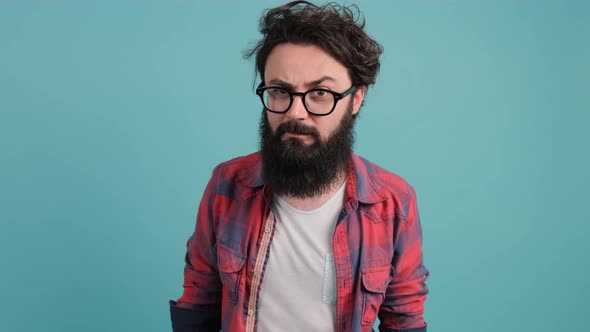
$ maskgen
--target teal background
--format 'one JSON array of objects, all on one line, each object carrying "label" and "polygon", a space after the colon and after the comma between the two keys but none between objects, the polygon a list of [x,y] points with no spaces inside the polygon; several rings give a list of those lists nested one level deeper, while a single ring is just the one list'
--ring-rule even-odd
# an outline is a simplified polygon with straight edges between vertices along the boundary
[{"label": "teal background", "polygon": [[[241,59],[241,52],[258,39],[257,22],[263,10],[282,2],[110,1],[2,1],[0,7],[0,331],[171,331],[167,301],[181,296],[185,244],[193,229],[197,205],[212,168],[221,161],[256,150],[260,104],[254,93],[254,62]],[[423,226],[425,263],[431,271],[425,317],[432,331],[581,331],[587,314],[589,259],[589,150],[590,4],[585,1],[503,1],[357,1],[367,20],[367,31],[386,48],[376,86],[370,90],[357,127],[356,152],[406,178],[417,190]]]}]

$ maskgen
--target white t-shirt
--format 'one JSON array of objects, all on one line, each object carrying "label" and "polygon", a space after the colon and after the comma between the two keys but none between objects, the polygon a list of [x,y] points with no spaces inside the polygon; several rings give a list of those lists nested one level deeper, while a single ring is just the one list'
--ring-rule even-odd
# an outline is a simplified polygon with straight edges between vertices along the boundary
[{"label": "white t-shirt", "polygon": [[336,279],[333,252],[333,237],[338,217],[342,209],[345,190],[345,183],[327,202],[320,207],[311,211],[298,210],[279,197],[275,197],[273,209],[276,219],[275,231],[270,248],[269,256],[260,292],[258,312],[257,332],[296,331],[334,331],[336,316]]}]

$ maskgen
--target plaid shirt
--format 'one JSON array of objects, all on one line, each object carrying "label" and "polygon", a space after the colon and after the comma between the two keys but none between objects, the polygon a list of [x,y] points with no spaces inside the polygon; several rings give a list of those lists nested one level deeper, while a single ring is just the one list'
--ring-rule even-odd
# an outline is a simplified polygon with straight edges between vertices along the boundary
[{"label": "plaid shirt", "polygon": [[[353,154],[347,181],[344,205],[339,217],[333,238],[333,252],[336,272],[337,292],[335,330],[343,332],[371,331],[377,316],[380,320],[380,331],[425,332],[426,328],[423,318],[423,307],[428,290],[425,283],[429,273],[422,263],[422,235],[414,190],[405,180]],[[216,167],[206,189],[199,208],[195,232],[188,240],[184,274],[184,292],[177,301],[170,301],[171,318],[174,331],[201,331],[252,332],[256,330],[257,319],[265,319],[257,315],[257,304],[276,220],[270,208],[273,194],[262,178],[260,153],[255,153],[223,163]]]}]

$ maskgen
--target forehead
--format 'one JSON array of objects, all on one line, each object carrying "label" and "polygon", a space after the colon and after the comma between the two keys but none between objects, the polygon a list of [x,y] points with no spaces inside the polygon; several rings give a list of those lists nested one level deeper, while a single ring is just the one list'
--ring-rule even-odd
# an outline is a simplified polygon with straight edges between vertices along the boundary
[{"label": "forehead", "polygon": [[283,43],[274,47],[267,59],[264,73],[266,83],[270,80],[276,79],[290,83],[294,85],[300,85],[317,80],[321,77],[327,76],[334,79],[333,83],[338,85],[342,84],[344,86],[351,83],[346,67],[331,55],[318,46],[287,43]]}]

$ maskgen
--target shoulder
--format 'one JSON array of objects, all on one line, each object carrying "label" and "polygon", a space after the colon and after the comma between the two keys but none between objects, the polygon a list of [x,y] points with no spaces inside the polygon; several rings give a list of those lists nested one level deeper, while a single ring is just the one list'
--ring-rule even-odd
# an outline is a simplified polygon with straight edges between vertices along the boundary
[{"label": "shoulder", "polygon": [[247,155],[234,158],[218,164],[213,171],[213,176],[218,183],[222,183],[234,185],[239,184],[249,187],[255,187],[262,184],[262,177],[261,179],[262,169],[261,156],[259,152],[255,152]]},{"label": "shoulder", "polygon": [[233,172],[242,172],[252,167],[257,165],[261,160],[261,156],[259,152],[255,152],[250,154],[242,156],[237,157],[223,162],[217,165],[216,168],[220,171],[227,173],[228,172],[232,173]]},{"label": "shoulder", "polygon": [[374,163],[364,158],[357,155],[353,155],[353,163],[355,167],[355,171],[357,176],[357,186],[371,187],[374,192],[383,199],[392,199],[403,205],[407,205],[410,200],[415,196],[415,192],[413,186],[408,183],[405,178]]}]

